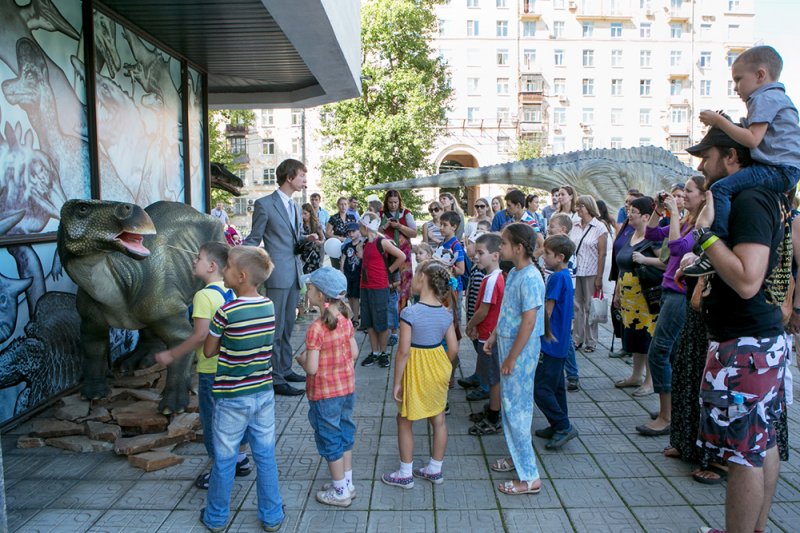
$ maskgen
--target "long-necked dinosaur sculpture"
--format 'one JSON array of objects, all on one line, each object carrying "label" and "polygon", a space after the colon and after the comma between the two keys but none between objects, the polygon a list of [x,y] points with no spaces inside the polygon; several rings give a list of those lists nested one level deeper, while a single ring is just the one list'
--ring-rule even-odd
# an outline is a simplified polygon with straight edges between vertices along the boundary
[{"label": "long-necked dinosaur sculpture", "polygon": [[623,149],[598,149],[570,152],[556,155],[477,168],[472,168],[413,179],[370,186],[366,190],[405,189],[416,189],[428,187],[453,188],[487,184],[515,185],[548,189],[562,185],[572,185],[579,194],[588,194],[605,201],[611,206],[617,206],[623,203],[627,189],[636,188],[647,194],[653,194],[677,181],[682,181],[695,173],[670,152],[658,147],[646,146]]}]

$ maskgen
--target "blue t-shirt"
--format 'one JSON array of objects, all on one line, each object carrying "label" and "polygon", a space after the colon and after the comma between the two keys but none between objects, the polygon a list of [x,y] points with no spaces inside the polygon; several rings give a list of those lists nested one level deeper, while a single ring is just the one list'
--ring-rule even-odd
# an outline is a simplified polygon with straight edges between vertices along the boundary
[{"label": "blue t-shirt", "polygon": [[535,265],[531,264],[519,271],[515,268],[511,270],[505,283],[504,294],[496,331],[496,335],[507,338],[516,338],[520,327],[523,313],[532,309],[538,309],[536,322],[525,349],[535,346],[538,350],[539,339],[544,333],[544,315],[542,311],[544,303],[544,284],[541,274]]},{"label": "blue t-shirt", "polygon": [[[439,247],[452,252],[454,257],[454,265],[459,262],[464,262],[466,268],[464,248],[455,236],[454,236],[441,244]],[[457,291],[463,291],[464,289],[461,276],[456,276],[457,284]]]},{"label": "blue t-shirt", "polygon": [[555,304],[550,319],[550,327],[555,340],[551,341],[542,338],[542,352],[552,357],[563,358],[567,356],[569,345],[572,340],[571,330],[573,315],[574,290],[569,270],[565,268],[548,276],[546,287],[545,300],[553,300]]},{"label": "blue t-shirt", "polygon": [[492,232],[499,232],[507,225],[508,221],[513,219],[505,208],[494,215],[492,222],[491,229]]},{"label": "blue t-shirt", "polygon": [[782,83],[775,82],[767,84],[759,88],[750,95],[746,103],[748,112],[747,117],[742,120],[742,126],[747,128],[754,123],[768,123],[768,127],[763,139],[759,146],[749,151],[753,160],[763,164],[777,166],[785,165],[795,167],[800,167],[800,129],[798,112],[791,100],[785,93],[785,89]]}]

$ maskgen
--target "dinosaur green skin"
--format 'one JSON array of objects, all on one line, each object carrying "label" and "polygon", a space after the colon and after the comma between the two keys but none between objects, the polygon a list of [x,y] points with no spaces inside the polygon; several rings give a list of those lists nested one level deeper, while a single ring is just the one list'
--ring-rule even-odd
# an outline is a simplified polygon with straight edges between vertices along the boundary
[{"label": "dinosaur green skin", "polygon": [[540,188],[546,190],[563,185],[572,185],[579,194],[589,194],[604,201],[610,206],[622,205],[628,188],[636,188],[648,194],[667,188],[673,183],[681,181],[696,173],[667,151],[660,148],[648,146],[623,149],[598,149],[574,152],[484,167],[467,169],[424,177],[370,186],[366,190],[405,189],[415,189],[427,187],[455,188],[485,184],[515,185]]},{"label": "dinosaur green skin", "polygon": [[[200,213],[186,204],[171,202],[156,202],[145,209],[129,203],[90,200],[68,200],[62,208],[57,247],[63,268],[78,286],[76,306],[81,317],[81,342],[84,352],[82,395],[91,399],[103,398],[111,391],[106,381],[109,357],[109,327],[142,331],[141,340],[148,345],[156,337],[168,347],[176,346],[190,335],[192,330],[187,317],[187,310],[195,292],[202,287],[202,283],[192,276],[192,263],[196,252],[203,243],[210,241],[225,241],[222,224],[215,218]],[[161,412],[180,412],[187,406],[189,398],[191,357],[180,357],[168,370],[167,381],[160,405]]]}]

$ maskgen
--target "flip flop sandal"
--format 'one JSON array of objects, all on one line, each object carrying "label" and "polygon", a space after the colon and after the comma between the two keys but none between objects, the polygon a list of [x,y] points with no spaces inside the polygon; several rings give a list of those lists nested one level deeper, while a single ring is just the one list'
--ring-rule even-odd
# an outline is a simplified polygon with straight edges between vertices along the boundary
[{"label": "flip flop sandal", "polygon": [[517,489],[515,481],[507,481],[502,484],[498,486],[498,490],[503,493],[509,495],[537,494],[541,491],[541,486],[534,488],[533,485],[537,480],[522,482],[526,484],[526,488],[522,490]]},{"label": "flip flop sandal", "polygon": [[496,460],[490,467],[493,471],[498,472],[509,472],[515,470],[515,466],[510,462],[511,458],[507,457]]},{"label": "flip flop sandal", "polygon": [[496,425],[489,422],[488,419],[482,419],[481,421],[474,424],[468,431],[470,435],[477,436],[483,436],[496,434],[502,431],[502,427],[499,423]]},{"label": "flip flop sandal", "polygon": [[626,379],[615,381],[614,387],[622,389],[627,388],[642,387],[643,382],[632,382]]},{"label": "flip flop sandal", "polygon": [[198,476],[193,484],[199,489],[208,490],[209,486],[209,482],[211,473],[207,472]]},{"label": "flip flop sandal", "polygon": [[[719,484],[727,478],[727,473],[725,470],[714,465],[708,465],[707,467],[693,472],[691,475],[694,480],[699,483],[709,485],[715,485]],[[708,478],[701,475],[700,474],[705,472],[709,472],[717,475],[717,478]]]},{"label": "flip flop sandal", "polygon": [[582,351],[585,353],[593,353],[595,350],[595,348],[588,346],[587,346],[582,349]]}]

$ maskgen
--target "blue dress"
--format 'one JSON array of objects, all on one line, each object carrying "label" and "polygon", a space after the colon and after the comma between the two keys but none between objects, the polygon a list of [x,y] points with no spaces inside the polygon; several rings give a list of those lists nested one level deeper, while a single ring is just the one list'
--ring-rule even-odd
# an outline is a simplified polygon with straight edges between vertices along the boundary
[{"label": "blue dress", "polygon": [[534,309],[538,310],[534,328],[522,351],[516,360],[515,367],[511,375],[501,375],[501,396],[503,416],[502,420],[505,438],[520,480],[531,481],[540,478],[532,444],[531,433],[533,410],[533,390],[535,373],[541,346],[541,337],[544,333],[544,301],[545,287],[541,274],[533,263],[518,271],[515,267],[508,275],[496,331],[496,339],[501,366],[509,353],[519,331],[523,313]]}]

